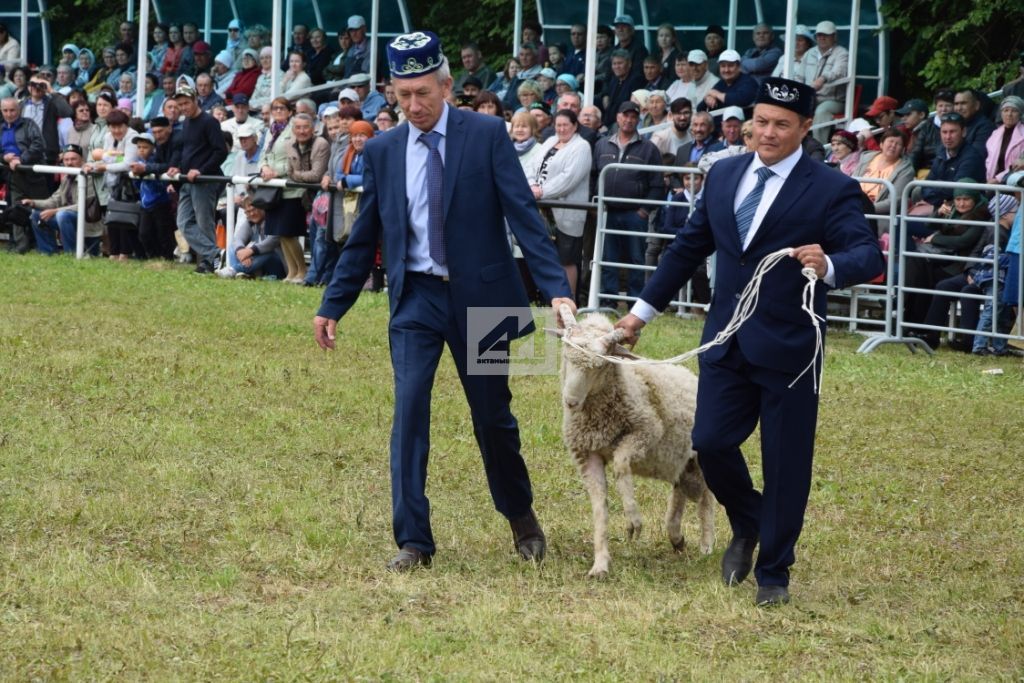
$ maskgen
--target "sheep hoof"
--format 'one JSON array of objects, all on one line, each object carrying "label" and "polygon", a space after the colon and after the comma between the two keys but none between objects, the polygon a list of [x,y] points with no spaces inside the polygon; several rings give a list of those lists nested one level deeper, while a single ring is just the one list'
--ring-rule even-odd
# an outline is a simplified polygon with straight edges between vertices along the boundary
[{"label": "sheep hoof", "polygon": [[702,539],[700,546],[700,550],[703,555],[710,555],[713,551],[714,541],[713,537],[709,539]]},{"label": "sheep hoof", "polygon": [[643,525],[640,521],[635,523],[631,523],[627,525],[627,532],[629,540],[634,540],[639,538],[641,534]]},{"label": "sheep hoof", "polygon": [[683,553],[685,549],[685,538],[681,538],[676,541],[671,541],[674,551],[678,553]]},{"label": "sheep hoof", "polygon": [[607,567],[601,568],[594,566],[588,573],[588,577],[592,579],[601,580],[608,578],[608,571]]}]

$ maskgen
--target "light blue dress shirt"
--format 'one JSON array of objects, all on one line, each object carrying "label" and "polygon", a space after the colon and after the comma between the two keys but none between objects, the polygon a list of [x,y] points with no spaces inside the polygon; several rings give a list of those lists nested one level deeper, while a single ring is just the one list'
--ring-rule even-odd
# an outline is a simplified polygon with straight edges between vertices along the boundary
[{"label": "light blue dress shirt", "polygon": [[[437,263],[430,257],[428,221],[429,214],[426,170],[429,152],[429,147],[418,139],[422,135],[431,131],[421,131],[410,123],[406,152],[406,192],[410,231],[408,242],[407,270],[442,276],[448,276],[447,268]],[[446,136],[449,106],[446,102],[439,120],[433,129],[441,135],[439,150],[443,161],[446,160]]]}]

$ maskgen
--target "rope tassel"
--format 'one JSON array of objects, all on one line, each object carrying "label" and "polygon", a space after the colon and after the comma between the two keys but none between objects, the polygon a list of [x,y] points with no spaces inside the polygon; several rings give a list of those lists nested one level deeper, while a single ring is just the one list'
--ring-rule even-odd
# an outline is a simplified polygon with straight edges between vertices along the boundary
[{"label": "rope tassel", "polygon": [[[710,341],[694,349],[667,359],[626,358],[619,356],[599,353],[572,340],[568,334],[562,337],[563,342],[580,351],[613,363],[654,365],[661,364],[677,364],[691,359],[710,348],[726,343],[752,315],[758,303],[761,283],[765,275],[781,261],[791,256],[793,249],[785,248],[769,254],[759,263],[751,279],[743,289],[732,317],[726,326]],[[801,307],[809,316],[815,329],[816,338],[814,355],[810,362],[792,382],[790,388],[809,370],[812,372],[814,392],[819,393],[823,367],[817,367],[819,356],[823,357],[823,340],[820,324],[824,319],[816,314],[813,309],[815,287],[818,277],[812,268],[803,268],[801,272],[807,280],[803,290]]]}]

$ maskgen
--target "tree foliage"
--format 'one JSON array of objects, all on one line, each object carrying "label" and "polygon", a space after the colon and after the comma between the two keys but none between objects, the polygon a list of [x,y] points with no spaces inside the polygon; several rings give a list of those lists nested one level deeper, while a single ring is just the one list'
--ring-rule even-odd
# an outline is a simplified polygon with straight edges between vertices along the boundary
[{"label": "tree foliage", "polygon": [[119,37],[118,29],[121,22],[125,19],[127,7],[125,0],[50,0],[46,14],[49,21],[55,60],[59,60],[59,52],[63,44],[72,43],[81,47],[88,47],[96,53],[97,61],[101,57],[99,50],[106,46],[114,45]]},{"label": "tree foliage", "polygon": [[[459,69],[459,53],[461,45],[469,40],[479,43],[486,61],[496,70],[504,66],[504,62],[510,54],[513,41],[514,13],[515,6],[513,0],[448,0],[444,2],[418,2],[414,0],[410,3],[414,25],[426,28],[438,34],[444,42],[445,53],[451,60],[454,72]],[[523,0],[523,17],[536,19],[536,5],[534,0]]]},{"label": "tree foliage", "polygon": [[884,0],[882,10],[893,37],[894,74],[918,74],[922,85],[930,89],[953,86],[995,90],[1018,75],[1018,55],[1024,47],[1024,4],[1017,0]]}]

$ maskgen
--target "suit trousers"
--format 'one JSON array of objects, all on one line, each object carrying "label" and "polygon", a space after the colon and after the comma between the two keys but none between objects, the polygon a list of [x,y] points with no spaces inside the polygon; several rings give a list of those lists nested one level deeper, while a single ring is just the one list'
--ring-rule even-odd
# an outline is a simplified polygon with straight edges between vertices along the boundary
[{"label": "suit trousers", "polygon": [[[747,360],[734,338],[724,357],[715,361],[701,360],[693,443],[708,486],[726,510],[734,536],[747,538],[760,536],[760,548],[755,566],[755,575],[759,585],[789,585],[789,567],[795,562],[794,548],[800,533],[809,494],[818,403],[810,373],[805,374],[792,388],[788,387],[795,375],[753,365]],[[760,421],[763,486],[763,493],[755,489],[740,447]]]},{"label": "suit trousers", "polygon": [[474,434],[481,453],[489,488],[496,510],[510,520],[526,514],[532,506],[532,492],[526,465],[521,455],[518,424],[510,409],[511,397],[507,375],[468,375],[467,370],[467,343],[455,317],[467,315],[465,309],[454,309],[448,283],[435,276],[407,272],[402,297],[388,327],[395,386],[394,419],[391,438],[391,474],[394,538],[399,547],[410,545],[428,554],[434,554],[435,546],[430,524],[430,504],[425,492],[429,451],[431,390],[443,347],[448,345],[471,411]]}]

